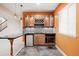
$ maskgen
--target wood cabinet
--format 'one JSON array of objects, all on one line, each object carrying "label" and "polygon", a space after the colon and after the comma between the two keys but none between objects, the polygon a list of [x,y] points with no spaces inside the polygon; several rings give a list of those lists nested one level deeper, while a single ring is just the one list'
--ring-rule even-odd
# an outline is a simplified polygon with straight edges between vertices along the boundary
[{"label": "wood cabinet", "polygon": [[[53,16],[53,13],[49,12],[23,12],[23,21],[22,19],[23,24],[23,28],[26,28],[24,27],[31,25],[29,26],[33,26],[35,21],[36,20],[32,18],[32,16],[37,15],[47,15],[49,17],[45,18],[47,20],[45,21],[44,22],[45,26],[48,26],[50,21],[50,15]],[[42,21],[42,20],[41,19],[41,21]]]},{"label": "wood cabinet", "polygon": [[26,26],[34,26],[35,22],[35,19],[34,21],[33,17],[28,16],[25,18],[25,22]]},{"label": "wood cabinet", "polygon": [[[53,27],[54,24],[53,22],[55,21],[53,20],[53,13],[50,12],[23,12],[23,29],[25,29],[27,25],[27,27],[34,27],[34,28],[37,28],[36,32],[37,31],[37,33],[32,33],[34,35],[34,39],[33,39],[34,41],[33,42],[34,44],[43,44],[43,45],[48,43],[45,42],[46,41],[46,38],[45,38],[45,33],[39,34],[40,33],[40,31],[42,31],[42,30],[37,31],[38,30],[38,28],[45,28],[45,27],[49,27],[52,26]],[[39,16],[39,17],[36,17],[36,16]],[[44,18],[41,17],[44,16]],[[33,30],[33,29],[32,29]],[[53,31],[53,30],[52,31]],[[43,31],[44,32],[44,31]],[[51,32],[51,31],[50,31]],[[27,40],[26,40],[27,41]]]},{"label": "wood cabinet", "polygon": [[38,44],[36,45],[40,44],[44,44],[45,42],[45,35],[43,34],[35,34],[34,37],[34,43],[35,45]]},{"label": "wood cabinet", "polygon": [[38,34],[34,35],[34,45],[50,45],[55,46],[55,34]]}]

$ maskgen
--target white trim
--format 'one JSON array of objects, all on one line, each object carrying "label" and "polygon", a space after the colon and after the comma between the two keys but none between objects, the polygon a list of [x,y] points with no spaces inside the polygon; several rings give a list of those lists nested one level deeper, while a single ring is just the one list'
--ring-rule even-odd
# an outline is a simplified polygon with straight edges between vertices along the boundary
[{"label": "white trim", "polygon": [[56,44],[56,48],[65,56],[68,56],[59,48]]},{"label": "white trim", "polygon": [[22,48],[17,51],[13,56],[17,56],[17,55],[24,47],[23,45]]}]

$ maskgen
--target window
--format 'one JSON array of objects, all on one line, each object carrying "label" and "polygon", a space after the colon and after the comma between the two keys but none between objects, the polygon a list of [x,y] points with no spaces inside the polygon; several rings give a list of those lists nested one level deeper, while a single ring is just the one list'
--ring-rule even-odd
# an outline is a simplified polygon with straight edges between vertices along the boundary
[{"label": "window", "polygon": [[75,38],[76,34],[76,4],[69,4],[61,10],[58,15],[59,19],[59,33],[66,34],[64,35],[74,36]]}]

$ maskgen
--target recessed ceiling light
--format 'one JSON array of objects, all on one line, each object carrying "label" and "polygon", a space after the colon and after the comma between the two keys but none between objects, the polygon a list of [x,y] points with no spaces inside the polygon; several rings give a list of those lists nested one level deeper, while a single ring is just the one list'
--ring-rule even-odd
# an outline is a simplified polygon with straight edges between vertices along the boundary
[{"label": "recessed ceiling light", "polygon": [[23,7],[23,5],[20,5],[20,7]]}]

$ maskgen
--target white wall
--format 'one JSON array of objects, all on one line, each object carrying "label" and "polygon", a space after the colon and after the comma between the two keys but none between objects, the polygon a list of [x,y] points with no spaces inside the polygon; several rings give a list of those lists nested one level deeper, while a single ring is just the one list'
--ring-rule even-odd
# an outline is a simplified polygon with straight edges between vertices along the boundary
[{"label": "white wall", "polygon": [[[7,36],[12,35],[16,35],[14,34],[18,35],[16,34],[22,34],[22,26],[18,18],[14,17],[13,14],[9,13],[10,12],[5,10],[7,9],[3,8],[0,8],[0,17],[2,17],[6,19],[7,19],[7,25],[8,27],[4,30],[1,32],[0,31],[0,36],[2,36],[9,35]],[[6,39],[0,39],[0,55],[11,55],[9,54],[10,52],[10,44],[8,40]],[[14,54],[16,54],[19,50],[20,49],[24,46],[23,45],[22,38],[21,37],[15,40],[14,41]]]},{"label": "white wall", "polygon": [[9,48],[10,50],[10,45],[8,40],[4,39],[0,39],[0,56],[8,56],[10,51]]},{"label": "white wall", "polygon": [[[0,56],[10,56],[10,44],[9,40],[5,39],[0,39]],[[13,55],[17,55],[17,54],[24,46],[24,44],[21,39],[22,39],[22,37],[18,37],[20,38],[15,39],[13,45]]]},{"label": "white wall", "polygon": [[[0,10],[0,17],[2,17],[8,20],[7,23],[8,28],[5,30],[1,32],[0,33],[0,37],[4,31],[5,33],[5,35],[11,35],[15,34],[22,33],[22,26],[19,20],[19,19],[12,15],[7,13],[7,11],[6,13],[4,9],[4,11]],[[4,34],[3,33],[3,35],[4,35]]]}]

